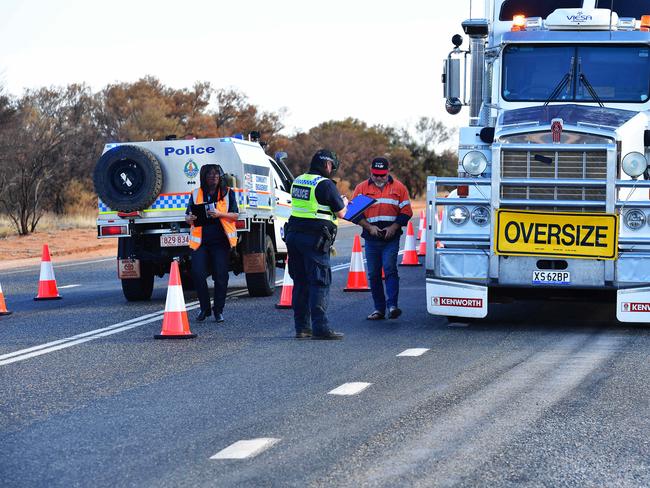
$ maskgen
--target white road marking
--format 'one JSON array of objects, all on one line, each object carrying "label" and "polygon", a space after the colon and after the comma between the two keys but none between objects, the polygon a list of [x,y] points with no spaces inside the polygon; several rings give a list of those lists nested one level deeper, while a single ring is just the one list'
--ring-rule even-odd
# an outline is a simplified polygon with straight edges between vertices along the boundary
[{"label": "white road marking", "polygon": [[70,285],[59,286],[58,289],[68,289],[82,286],[79,284],[72,284]]},{"label": "white road marking", "polygon": [[[79,334],[73,336],[0,355],[0,366],[1,366],[21,361],[53,352],[96,339],[139,327],[162,319],[164,314],[164,309],[160,311],[145,315],[109,326]],[[54,268],[79,265],[113,260],[114,258],[94,261],[88,261],[80,263],[72,263],[65,265],[57,266]],[[227,297],[234,298],[244,295],[248,293],[247,289],[243,289],[228,293]],[[186,310],[189,311],[199,308],[199,301],[194,301],[186,304]],[[349,267],[349,263],[333,267],[331,271],[338,271]],[[282,285],[283,280],[276,280],[275,285]],[[67,287],[78,286],[82,285],[67,285]],[[23,270],[17,272],[30,271],[28,270]]]},{"label": "white road marking", "polygon": [[405,350],[397,355],[397,357],[415,357],[420,356],[430,350],[427,348],[413,348]]},{"label": "white road marking", "polygon": [[337,395],[343,395],[348,396],[357,394],[369,387],[372,383],[358,382],[352,382],[350,383],[346,383],[328,392],[328,394]]},{"label": "white road marking", "polygon": [[[111,261],[115,261],[117,258],[113,257],[113,258],[102,259],[89,261],[85,261],[65,264],[57,265],[53,265],[54,269],[64,268],[68,267],[85,265],[86,264],[91,264]],[[16,274],[28,272],[34,272],[41,268],[37,267],[32,267],[34,268],[29,268],[12,271],[0,271],[0,276],[5,275]]]},{"label": "white road marking", "polygon": [[254,457],[275,444],[281,440],[277,438],[256,438],[258,439],[241,440],[234,443],[209,458],[211,459],[242,459]]},{"label": "white road marking", "polygon": [[[0,355],[0,366],[28,359],[70,347],[79,344],[118,333],[148,324],[162,319],[164,314],[164,310],[145,315],[109,326],[103,328],[90,331],[66,338],[20,350]],[[246,289],[229,292],[227,297],[236,297],[248,293]],[[186,304],[186,310],[189,311],[199,308],[199,301],[194,301]],[[276,285],[281,283],[281,281],[277,281]]]}]

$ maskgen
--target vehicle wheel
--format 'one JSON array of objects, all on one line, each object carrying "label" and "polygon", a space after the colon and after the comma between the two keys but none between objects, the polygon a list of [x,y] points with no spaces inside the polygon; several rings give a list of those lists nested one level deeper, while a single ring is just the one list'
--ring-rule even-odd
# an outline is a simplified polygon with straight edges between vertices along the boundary
[{"label": "vehicle wheel", "polygon": [[275,261],[275,251],[271,238],[267,235],[265,238],[265,246],[264,250],[265,258],[265,271],[262,273],[246,273],[246,281],[249,295],[253,297],[262,296],[269,296],[273,294],[276,286],[275,283],[276,274]]},{"label": "vehicle wheel", "polygon": [[160,164],[154,155],[148,150],[136,146],[124,145],[111,149],[102,155],[96,164],[93,176],[95,190],[103,203],[113,210],[124,212],[132,212],[148,208],[157,198],[163,186],[163,176]]},{"label": "vehicle wheel", "polygon": [[149,265],[141,262],[141,277],[137,279],[125,279],[121,280],[123,293],[127,301],[146,301],[150,300],[152,295],[154,282],[154,275],[152,267]]}]

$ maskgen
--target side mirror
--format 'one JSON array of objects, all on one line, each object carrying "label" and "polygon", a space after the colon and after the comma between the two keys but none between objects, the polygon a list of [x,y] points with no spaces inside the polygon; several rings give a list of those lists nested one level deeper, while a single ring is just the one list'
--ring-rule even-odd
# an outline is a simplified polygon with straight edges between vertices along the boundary
[{"label": "side mirror", "polygon": [[288,154],[286,152],[282,151],[275,153],[274,158],[277,162],[284,162],[284,158],[285,160],[288,156]]},{"label": "side mirror", "polygon": [[[462,108],[462,104],[460,101],[460,59],[457,59],[449,57],[444,61],[442,78],[443,84],[443,96],[447,101],[446,106],[448,107],[453,104],[454,108],[458,102]],[[454,114],[458,113],[460,109],[452,113],[447,107],[447,111]]]}]

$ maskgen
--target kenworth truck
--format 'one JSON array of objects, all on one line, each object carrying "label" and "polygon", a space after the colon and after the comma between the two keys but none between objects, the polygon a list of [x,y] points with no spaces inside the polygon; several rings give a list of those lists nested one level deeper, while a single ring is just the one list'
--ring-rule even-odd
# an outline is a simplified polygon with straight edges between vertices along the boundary
[{"label": "kenworth truck", "polygon": [[283,238],[284,225],[290,216],[291,206],[290,189],[293,178],[283,161],[287,153],[278,153],[275,159],[268,156],[257,141],[229,138],[154,141],[107,144],[94,170],[95,189],[99,197],[98,238],[119,238],[117,255],[118,273],[125,298],[130,301],[147,300],[151,297],[155,275],[162,276],[168,273],[173,259],[178,259],[184,288],[192,288],[189,228],[185,221],[185,213],[192,190],[199,187],[199,172],[202,164],[215,163],[222,165],[228,185],[236,194],[240,215],[237,222],[238,244],[231,254],[230,269],[236,273],[244,272],[250,296],[268,296],[275,290],[275,267],[285,261],[287,250]]},{"label": "kenworth truck", "polygon": [[[465,20],[461,25],[469,40],[469,50],[462,49],[463,36],[452,37],[454,47],[444,63],[443,80],[447,111],[454,114],[469,106],[469,125],[460,129],[457,178],[427,178],[428,222],[441,222],[428,228],[426,295],[429,314],[481,318],[488,314],[488,303],[521,298],[585,298],[593,301],[608,299],[615,303],[617,320],[624,322],[650,322],[650,213],[648,160],[650,153],[650,2],[635,0],[494,0],[485,2],[485,18]],[[447,198],[440,198],[442,190],[452,190]],[[462,80],[470,81],[469,91],[464,88]]]}]

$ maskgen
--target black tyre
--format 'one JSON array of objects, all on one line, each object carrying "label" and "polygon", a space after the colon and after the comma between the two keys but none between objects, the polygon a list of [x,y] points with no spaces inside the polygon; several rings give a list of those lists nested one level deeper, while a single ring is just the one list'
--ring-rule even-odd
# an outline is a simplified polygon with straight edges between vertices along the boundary
[{"label": "black tyre", "polygon": [[154,283],[154,275],[152,265],[142,262],[141,263],[141,277],[138,279],[125,279],[121,280],[123,293],[127,301],[147,301],[151,299]]},{"label": "black tyre", "polygon": [[124,212],[132,212],[148,208],[155,200],[160,193],[163,185],[163,176],[160,164],[154,155],[148,150],[133,145],[122,145],[109,150],[101,156],[96,165],[93,176],[95,191],[104,203],[113,210]]},{"label": "black tyre", "polygon": [[273,294],[275,290],[276,269],[275,266],[275,252],[272,240],[267,234],[265,238],[264,252],[265,256],[265,271],[262,273],[246,273],[246,282],[250,297],[269,296]]}]

